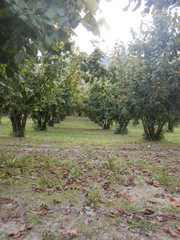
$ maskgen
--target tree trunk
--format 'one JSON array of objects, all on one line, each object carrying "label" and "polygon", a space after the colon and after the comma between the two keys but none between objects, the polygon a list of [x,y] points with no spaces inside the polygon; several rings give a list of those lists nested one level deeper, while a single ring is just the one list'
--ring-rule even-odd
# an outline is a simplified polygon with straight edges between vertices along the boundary
[{"label": "tree trunk", "polygon": [[53,127],[55,123],[55,119],[52,115],[52,118],[51,116],[48,122],[48,126]]},{"label": "tree trunk", "polygon": [[151,119],[147,117],[148,118],[144,117],[146,118],[141,117],[144,130],[145,139],[153,141],[160,140],[163,136],[162,131],[164,124],[165,126],[166,120],[162,121],[156,128],[155,124],[155,120],[154,123],[148,126],[146,123],[146,121],[152,120]]},{"label": "tree trunk", "polygon": [[28,115],[27,112],[24,112],[23,116],[22,114],[17,114],[15,111],[10,117],[11,122],[12,124],[13,136],[18,137],[25,137],[25,131],[26,123]]},{"label": "tree trunk", "polygon": [[168,132],[173,132],[174,130],[174,125],[172,120],[169,120],[168,123]]}]

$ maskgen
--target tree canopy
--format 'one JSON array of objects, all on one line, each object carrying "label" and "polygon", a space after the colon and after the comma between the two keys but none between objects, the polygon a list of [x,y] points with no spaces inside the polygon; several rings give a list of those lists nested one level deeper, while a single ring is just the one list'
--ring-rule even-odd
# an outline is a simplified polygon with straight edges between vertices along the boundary
[{"label": "tree canopy", "polygon": [[129,2],[127,6],[126,6],[124,10],[126,10],[135,3],[134,11],[137,10],[144,2],[144,13],[148,13],[150,12],[154,13],[158,11],[162,12],[161,11],[170,7],[172,8],[179,7],[180,7],[180,3],[179,0],[155,0],[157,1],[151,0],[143,0],[145,1],[139,0],[129,0]]},{"label": "tree canopy", "polygon": [[18,64],[23,62],[24,59],[32,57],[33,58],[37,56],[38,50],[44,51],[44,49],[50,49],[57,52],[59,52],[58,43],[66,43],[74,32],[73,30],[81,23],[86,27],[86,29],[91,31],[95,34],[99,34],[98,22],[96,20],[94,16],[98,7],[98,1],[94,0],[84,1],[76,0],[53,0],[55,1],[48,0],[1,0],[0,5],[0,64],[5,64],[5,72],[7,76],[12,76],[16,70],[17,72]]}]

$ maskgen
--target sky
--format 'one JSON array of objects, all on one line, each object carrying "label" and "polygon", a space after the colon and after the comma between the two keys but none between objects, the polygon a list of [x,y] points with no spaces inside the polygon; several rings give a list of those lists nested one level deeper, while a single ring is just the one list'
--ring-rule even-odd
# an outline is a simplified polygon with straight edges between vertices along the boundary
[{"label": "sky", "polygon": [[139,9],[134,12],[132,10],[124,11],[121,9],[126,6],[128,2],[127,0],[113,0],[109,1],[105,0],[100,0],[99,10],[96,15],[96,19],[99,19],[100,17],[104,17],[110,29],[109,30],[104,26],[100,28],[100,37],[95,37],[92,33],[87,31],[82,25],[78,26],[75,32],[76,32],[77,36],[73,38],[77,46],[79,46],[80,50],[88,53],[89,54],[94,50],[92,43],[91,45],[91,40],[95,40],[99,42],[99,46],[104,52],[112,51],[116,41],[122,41],[126,43],[132,39],[130,31],[132,27],[137,32],[142,19],[141,13],[142,9]]}]

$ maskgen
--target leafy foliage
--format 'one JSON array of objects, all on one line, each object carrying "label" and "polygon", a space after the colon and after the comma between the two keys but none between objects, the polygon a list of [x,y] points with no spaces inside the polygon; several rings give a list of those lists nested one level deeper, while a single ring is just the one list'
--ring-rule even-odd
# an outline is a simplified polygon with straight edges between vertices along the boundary
[{"label": "leafy foliage", "polygon": [[84,110],[87,116],[93,121],[99,125],[104,129],[109,129],[113,122],[111,117],[109,113],[110,113],[110,110],[111,104],[109,100],[107,87],[105,84],[95,83],[90,89],[88,93],[88,97],[85,101],[85,110]]},{"label": "leafy foliage", "polygon": [[[144,2],[145,4],[144,13],[149,13],[151,11],[153,13],[158,12],[156,11],[160,12],[165,9],[169,8],[170,7],[172,8],[179,7],[180,5],[178,0],[155,0],[157,1],[151,0],[145,0]],[[129,0],[129,2],[127,6],[125,7],[125,11],[126,10],[131,6],[133,2],[136,4],[133,10],[135,11],[136,10],[142,5],[142,0]]]},{"label": "leafy foliage", "polygon": [[130,103],[131,101],[129,97],[130,84],[128,76],[128,69],[129,59],[127,50],[123,44],[116,44],[115,49],[112,56],[112,60],[111,64],[109,68],[109,77],[111,86],[110,89],[110,99],[112,107],[111,108],[110,114],[112,118],[116,123],[117,126],[115,132],[117,134],[127,134],[128,132],[127,128],[128,124],[132,117],[132,115],[130,112]]},{"label": "leafy foliage", "polygon": [[18,0],[14,1],[8,0],[2,0],[0,3],[0,17],[1,21],[0,28],[0,37],[1,41],[0,46],[0,64],[4,64],[7,76],[13,76],[18,69],[18,65],[23,62],[24,59],[32,57],[32,58],[36,57],[38,50],[43,51],[48,49],[57,52],[58,50],[57,43],[64,43],[68,42],[71,35],[74,34],[73,28],[74,30],[80,22],[89,30],[95,34],[99,34],[98,24],[94,17],[95,14],[98,7],[98,2],[95,0],[86,1],[72,0],[68,1],[56,0],[52,1],[46,0],[39,1],[35,0]]},{"label": "leafy foliage", "polygon": [[166,13],[159,15],[160,14],[154,15],[154,25],[151,29],[144,31],[143,28],[141,38],[137,38],[130,48],[132,54],[131,57],[132,61],[131,72],[132,89],[131,93],[132,105],[134,116],[141,119],[144,127],[145,137],[150,140],[159,140],[162,136],[162,130],[166,122],[171,119],[174,119],[179,116],[180,110],[179,101],[180,103],[180,86],[178,78],[179,67],[178,64],[178,48],[179,44],[178,35],[178,19],[176,15],[167,17]]}]

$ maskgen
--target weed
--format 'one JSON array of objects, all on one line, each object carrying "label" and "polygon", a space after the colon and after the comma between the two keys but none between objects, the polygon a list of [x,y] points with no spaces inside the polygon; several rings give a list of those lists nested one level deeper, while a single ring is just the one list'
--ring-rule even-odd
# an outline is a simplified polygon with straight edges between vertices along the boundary
[{"label": "weed", "polygon": [[92,170],[92,174],[94,177],[98,177],[100,174],[100,173],[97,169],[93,169],[95,170]]},{"label": "weed", "polygon": [[116,180],[120,180],[122,177],[122,173],[118,170],[120,169],[116,169],[113,174],[113,178]]},{"label": "weed", "polygon": [[37,225],[41,223],[42,221],[40,217],[35,213],[33,211],[29,211],[29,214],[28,212],[27,217],[33,225]]},{"label": "weed", "polygon": [[8,168],[19,168],[24,167],[25,163],[26,159],[25,161],[25,158],[21,157],[14,157],[8,154],[2,154],[1,160],[3,165],[7,167]]},{"label": "weed", "polygon": [[79,166],[75,166],[70,170],[72,171],[70,171],[72,175],[76,178],[79,178],[81,175],[81,170]]},{"label": "weed", "polygon": [[60,236],[55,232],[49,231],[47,231],[43,233],[43,240],[59,240],[60,238]]},{"label": "weed", "polygon": [[140,232],[144,232],[147,236],[151,237],[153,233],[154,232],[157,225],[157,223],[152,221],[147,221],[149,220],[145,217],[137,216],[133,217],[135,216],[130,216],[130,217],[127,222],[128,222],[129,226],[130,229],[134,229],[137,233],[139,228]]},{"label": "weed", "polygon": [[86,234],[87,239],[92,239],[94,234],[94,233],[93,229],[88,229],[85,234]]},{"label": "weed", "polygon": [[125,210],[129,211],[132,210],[132,205],[128,200],[124,200],[123,199],[122,204]]},{"label": "weed", "polygon": [[117,158],[108,158],[107,161],[107,163],[105,163],[105,167],[106,166],[110,169],[112,170],[115,169],[116,165],[116,162]]},{"label": "weed", "polygon": [[169,176],[168,175],[165,171],[165,170],[161,168],[157,170],[156,173],[156,180],[160,182],[162,185],[167,186],[171,184],[171,177]]},{"label": "weed", "polygon": [[0,239],[3,240],[9,240],[10,239],[6,230],[4,229],[0,231]]},{"label": "weed", "polygon": [[93,185],[91,189],[88,190],[89,194],[88,201],[89,204],[94,204],[92,205],[96,206],[97,202],[101,200],[100,187],[101,186],[95,186]]}]

